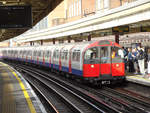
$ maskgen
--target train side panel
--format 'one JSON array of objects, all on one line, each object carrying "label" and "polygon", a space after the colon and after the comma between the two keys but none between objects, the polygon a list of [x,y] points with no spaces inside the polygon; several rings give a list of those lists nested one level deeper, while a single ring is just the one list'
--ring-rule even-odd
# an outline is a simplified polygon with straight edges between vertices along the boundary
[{"label": "train side panel", "polygon": [[71,59],[71,55],[70,57],[71,53],[70,55],[71,49],[75,46],[73,45],[67,45],[69,46],[65,46],[62,50],[61,55],[61,61],[62,71],[67,72],[69,73],[70,72],[69,69],[70,68],[72,67],[68,66],[72,63],[70,61]]},{"label": "train side panel", "polygon": [[72,49],[71,54],[71,66],[72,74],[79,76],[82,76],[83,78],[83,52],[87,46],[89,44],[81,44],[83,45],[80,44],[78,45],[74,45],[76,46]]}]

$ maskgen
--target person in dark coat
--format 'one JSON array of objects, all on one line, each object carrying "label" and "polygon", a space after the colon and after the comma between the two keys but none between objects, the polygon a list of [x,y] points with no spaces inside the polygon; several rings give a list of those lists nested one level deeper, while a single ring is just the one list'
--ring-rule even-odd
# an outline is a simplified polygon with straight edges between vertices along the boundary
[{"label": "person in dark coat", "polygon": [[128,58],[127,58],[128,60],[128,64],[129,68],[128,72],[134,72],[134,71],[133,58],[131,48],[128,48]]},{"label": "person in dark coat", "polygon": [[148,63],[147,61],[148,66],[147,71],[148,69],[148,75],[147,76],[150,80],[150,47],[148,50]]},{"label": "person in dark coat", "polygon": [[138,66],[138,62],[137,58],[138,52],[136,48],[134,48],[132,52],[133,61],[135,73],[133,74],[138,74],[138,69],[139,71]]}]

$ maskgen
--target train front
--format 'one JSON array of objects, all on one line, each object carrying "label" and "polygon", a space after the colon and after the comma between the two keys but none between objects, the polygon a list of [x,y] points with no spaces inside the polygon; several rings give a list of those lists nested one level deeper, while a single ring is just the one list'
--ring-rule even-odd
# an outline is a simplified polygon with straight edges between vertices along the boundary
[{"label": "train front", "polygon": [[100,42],[93,44],[87,49],[86,50],[84,54],[83,71],[83,75],[86,80],[88,80],[93,83],[96,84],[102,83],[103,84],[109,84],[112,82],[120,82],[125,79],[124,58],[123,60],[124,57],[122,48],[117,44],[113,42],[109,41],[100,41]]}]

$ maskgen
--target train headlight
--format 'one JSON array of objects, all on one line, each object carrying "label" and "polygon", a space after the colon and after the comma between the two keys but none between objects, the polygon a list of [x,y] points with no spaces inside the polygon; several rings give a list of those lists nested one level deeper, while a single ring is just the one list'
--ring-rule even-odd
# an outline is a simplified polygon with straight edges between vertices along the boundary
[{"label": "train headlight", "polygon": [[119,67],[119,64],[116,64],[116,67]]},{"label": "train headlight", "polygon": [[91,68],[94,68],[94,65],[91,65]]}]

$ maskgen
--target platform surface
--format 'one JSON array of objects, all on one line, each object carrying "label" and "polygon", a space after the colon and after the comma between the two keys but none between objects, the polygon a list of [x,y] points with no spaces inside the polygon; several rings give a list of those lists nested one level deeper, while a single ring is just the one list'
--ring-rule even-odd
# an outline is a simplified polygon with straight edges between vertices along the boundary
[{"label": "platform surface", "polygon": [[132,82],[144,85],[146,86],[150,86],[150,80],[149,76],[145,75],[146,76],[140,75],[136,75],[129,73],[127,73],[126,76],[126,80]]},{"label": "platform surface", "polygon": [[24,78],[16,71],[11,67],[1,62],[0,63],[0,113],[46,113],[46,112],[42,104],[30,86]]}]

